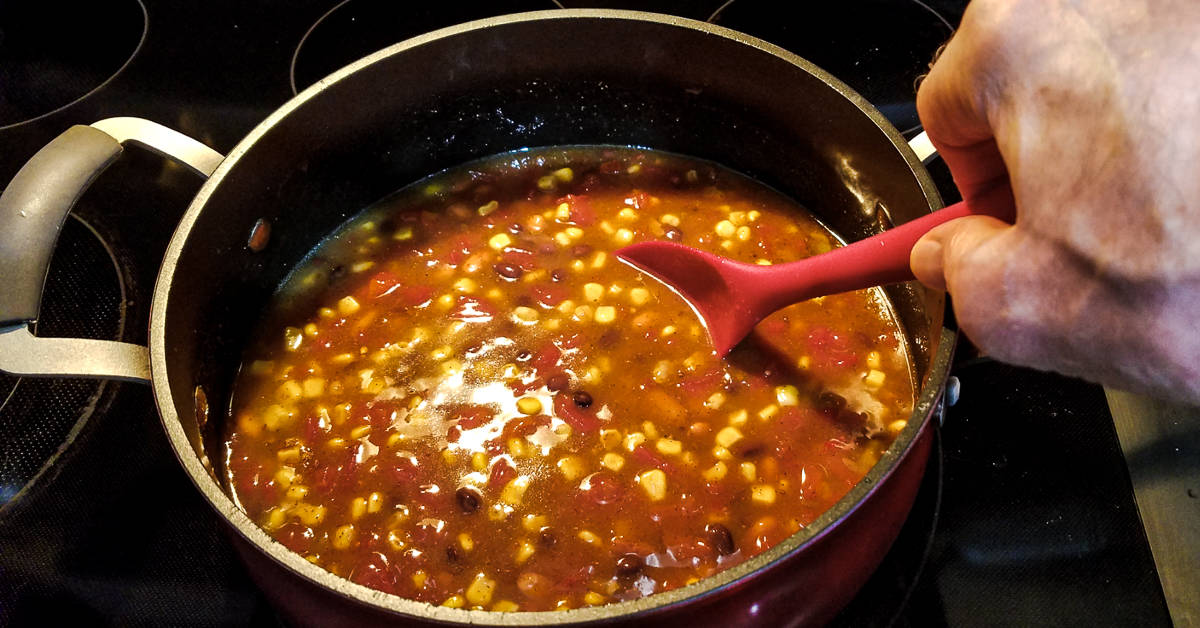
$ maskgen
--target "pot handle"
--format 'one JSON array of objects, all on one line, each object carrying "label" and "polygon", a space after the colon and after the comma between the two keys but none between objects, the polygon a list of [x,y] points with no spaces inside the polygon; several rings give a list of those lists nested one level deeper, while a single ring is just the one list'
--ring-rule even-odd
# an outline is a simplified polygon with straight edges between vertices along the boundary
[{"label": "pot handle", "polygon": [[68,338],[43,338],[35,336],[30,328],[38,319],[45,278],[62,225],[72,208],[89,186],[123,151],[122,145],[130,141],[176,161],[207,178],[225,157],[198,141],[156,123],[139,118],[121,117],[102,120],[89,126],[75,125],[43,147],[25,164],[0,195],[0,267],[4,272],[4,290],[0,292],[0,371],[22,376],[81,377],[147,382],[150,378],[148,348],[124,342]]}]

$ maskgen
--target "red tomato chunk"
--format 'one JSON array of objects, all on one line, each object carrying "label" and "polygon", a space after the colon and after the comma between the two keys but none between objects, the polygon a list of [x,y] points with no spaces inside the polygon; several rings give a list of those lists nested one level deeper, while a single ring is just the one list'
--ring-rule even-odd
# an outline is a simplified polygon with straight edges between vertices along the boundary
[{"label": "red tomato chunk", "polygon": [[569,608],[632,599],[685,585],[758,554],[809,524],[860,480],[904,427],[912,408],[913,386],[906,345],[879,289],[831,296],[792,306],[764,321],[755,335],[724,360],[715,355],[700,322],[675,294],[615,259],[613,251],[632,242],[666,238],[753,263],[784,262],[826,250],[838,242],[805,212],[780,195],[710,164],[652,152],[604,147],[510,154],[425,180],[369,208],[312,255],[284,285],[263,322],[236,385],[227,439],[229,481],[246,512],[285,546],[329,571],[375,589],[445,606],[503,611]]}]

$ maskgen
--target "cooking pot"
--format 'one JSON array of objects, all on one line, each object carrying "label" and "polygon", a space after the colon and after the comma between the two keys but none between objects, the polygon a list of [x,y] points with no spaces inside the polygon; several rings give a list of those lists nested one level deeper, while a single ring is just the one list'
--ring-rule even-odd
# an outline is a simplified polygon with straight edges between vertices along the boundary
[{"label": "cooking pot", "polygon": [[[145,120],[119,117],[69,129],[34,156],[0,195],[0,255],[6,286],[0,297],[0,370],[23,375],[97,377],[149,382],[168,438],[184,470],[226,523],[253,576],[292,624],[317,625],[411,622],[458,624],[678,623],[788,625],[826,622],[853,596],[891,545],[912,504],[930,448],[929,420],[940,399],[956,334],[944,324],[945,296],[912,283],[886,288],[906,332],[920,392],[907,426],[873,469],[839,503],[807,527],[757,557],[690,586],[633,601],[560,612],[497,613],[436,607],[378,592],[334,576],[281,546],[255,525],[230,499],[222,465],[222,423],[243,347],[269,296],[292,267],[327,234],[363,207],[424,175],[486,155],[532,146],[575,144],[637,145],[712,160],[756,178],[799,201],[849,241],[942,207],[940,199],[917,154],[872,105],[829,74],[778,47],[727,29],[680,18],[625,11],[565,10],[503,16],[444,29],[389,47],[342,69],[293,98],[260,124],[225,157],[192,139]],[[209,177],[180,221],[160,269],[150,314],[149,347],[94,340],[37,338],[28,327],[37,320],[41,289],[58,230],[76,199],[129,141],[149,147]],[[271,225],[267,248],[252,251],[247,239],[259,220]]]}]

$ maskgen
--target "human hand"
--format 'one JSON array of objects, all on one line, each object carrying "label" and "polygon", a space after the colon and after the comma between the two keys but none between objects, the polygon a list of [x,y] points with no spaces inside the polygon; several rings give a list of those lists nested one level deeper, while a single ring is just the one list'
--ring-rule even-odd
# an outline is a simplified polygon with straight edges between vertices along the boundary
[{"label": "human hand", "polygon": [[950,291],[960,329],[983,351],[1001,360],[1087,378],[1110,386],[1200,404],[1200,3],[1190,0],[976,0],[968,7],[960,28],[920,87],[916,104],[925,129],[947,163],[965,200],[994,214],[1015,204],[1017,220],[1013,226],[988,217],[968,217],[935,228],[914,247],[910,262],[915,275],[925,284]]}]

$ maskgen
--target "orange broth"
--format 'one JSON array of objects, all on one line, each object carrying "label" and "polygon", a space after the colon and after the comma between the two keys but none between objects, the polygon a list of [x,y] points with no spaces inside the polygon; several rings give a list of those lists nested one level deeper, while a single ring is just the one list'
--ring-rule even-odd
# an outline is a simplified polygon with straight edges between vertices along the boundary
[{"label": "orange broth", "polygon": [[227,447],[228,480],[244,510],[279,542],[335,574],[383,591],[435,604],[502,611],[569,608],[635,598],[688,584],[758,554],[813,521],[861,479],[904,426],[913,404],[912,370],[895,316],[878,288],[797,303],[773,315],[725,360],[715,354],[699,319],[674,292],[617,260],[612,252],[635,241],[669,239],[748,262],[781,264],[837,247],[837,239],[795,203],[755,182],[706,162],[645,150],[584,146],[508,154],[435,175],[369,208],[311,254],[282,287],[236,382]]}]

